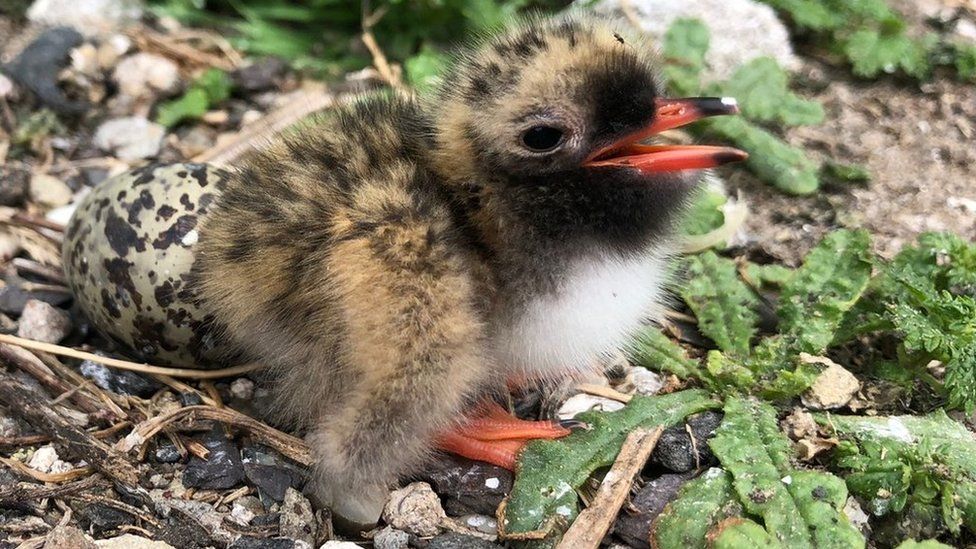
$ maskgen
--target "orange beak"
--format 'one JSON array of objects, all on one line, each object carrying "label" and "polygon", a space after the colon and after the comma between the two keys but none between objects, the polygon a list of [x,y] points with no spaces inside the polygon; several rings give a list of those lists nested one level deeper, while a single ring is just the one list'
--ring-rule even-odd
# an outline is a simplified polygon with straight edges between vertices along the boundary
[{"label": "orange beak", "polygon": [[655,100],[655,117],[649,125],[607,146],[598,149],[588,157],[582,166],[589,167],[628,167],[636,169],[646,174],[684,170],[712,168],[723,164],[745,160],[749,156],[745,152],[731,147],[678,145],[642,145],[637,142],[667,130],[679,127],[703,118],[712,116],[738,114],[739,110],[736,101],[731,98],[703,98],[668,99],[660,98]]}]

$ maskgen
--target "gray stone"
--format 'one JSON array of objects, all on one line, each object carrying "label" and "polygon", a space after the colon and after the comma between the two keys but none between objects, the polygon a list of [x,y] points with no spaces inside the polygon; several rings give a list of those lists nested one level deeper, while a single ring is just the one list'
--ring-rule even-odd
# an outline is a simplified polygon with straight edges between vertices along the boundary
[{"label": "gray stone", "polygon": [[165,132],[165,128],[144,118],[135,116],[113,119],[105,122],[97,128],[94,138],[94,143],[102,150],[113,153],[118,158],[125,161],[133,161],[141,159],[155,157],[159,152]]},{"label": "gray stone", "polygon": [[[760,56],[771,56],[787,69],[796,69],[799,63],[793,52],[787,29],[770,7],[752,0],[629,0],[642,30],[647,32],[659,45],[674,20],[681,18],[698,18],[710,29],[710,47],[706,57],[705,79],[709,81],[720,81],[729,78],[738,66]],[[598,12],[622,17],[621,0],[601,0],[592,8]]]},{"label": "gray stone", "polygon": [[126,25],[136,22],[142,17],[143,9],[142,1],[134,0],[36,0],[27,11],[28,18],[35,23],[51,26],[64,26],[71,27],[88,36],[92,36],[118,29]]},{"label": "gray stone", "polygon": [[415,482],[390,494],[389,500],[384,508],[382,518],[392,527],[420,537],[433,536],[441,532],[446,516],[438,497],[427,483]]},{"label": "gray stone", "polygon": [[39,300],[31,299],[25,305],[18,326],[17,335],[22,338],[49,343],[58,343],[71,332],[72,324],[69,315],[61,309]]},{"label": "gray stone", "polygon": [[160,92],[168,92],[173,90],[179,85],[179,70],[177,64],[168,58],[149,53],[137,53],[120,60],[113,73],[113,78],[122,94],[135,98],[151,97]]},{"label": "gray stone", "polygon": [[279,532],[281,536],[306,542],[310,545],[314,544],[316,538],[317,526],[311,504],[301,493],[293,488],[288,488],[281,506],[281,515],[279,525]]}]

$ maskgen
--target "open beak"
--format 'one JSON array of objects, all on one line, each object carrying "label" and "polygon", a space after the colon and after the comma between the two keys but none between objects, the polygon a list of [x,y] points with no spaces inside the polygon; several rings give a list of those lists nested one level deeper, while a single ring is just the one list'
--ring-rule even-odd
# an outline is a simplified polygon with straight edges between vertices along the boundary
[{"label": "open beak", "polygon": [[703,118],[712,116],[738,114],[739,110],[734,98],[697,98],[673,99],[660,98],[655,100],[655,117],[648,126],[592,153],[584,163],[584,167],[628,167],[636,169],[646,174],[715,167],[723,164],[745,160],[748,156],[746,152],[730,147],[686,145],[643,145],[638,142],[667,130],[679,127]]}]

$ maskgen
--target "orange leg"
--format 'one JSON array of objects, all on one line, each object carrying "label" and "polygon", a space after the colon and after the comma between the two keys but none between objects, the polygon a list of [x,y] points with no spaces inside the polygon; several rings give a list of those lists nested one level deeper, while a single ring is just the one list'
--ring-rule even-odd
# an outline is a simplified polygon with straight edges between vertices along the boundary
[{"label": "orange leg", "polygon": [[511,415],[496,403],[492,402],[481,407],[476,416],[457,429],[441,434],[436,441],[438,448],[465,457],[491,463],[513,471],[519,453],[528,441],[535,439],[555,439],[568,435],[570,430],[552,421],[528,421],[519,419]]}]

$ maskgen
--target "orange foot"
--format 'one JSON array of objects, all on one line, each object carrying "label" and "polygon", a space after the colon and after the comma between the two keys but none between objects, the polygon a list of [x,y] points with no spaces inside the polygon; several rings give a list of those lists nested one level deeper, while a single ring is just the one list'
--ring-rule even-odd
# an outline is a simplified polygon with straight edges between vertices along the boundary
[{"label": "orange foot", "polygon": [[535,439],[556,439],[567,435],[572,431],[552,421],[529,421],[519,419],[510,414],[497,403],[491,402],[480,408],[476,416],[457,429],[441,434],[436,440],[437,448],[472,459],[488,462],[510,470],[514,470],[518,454],[529,441]]}]

